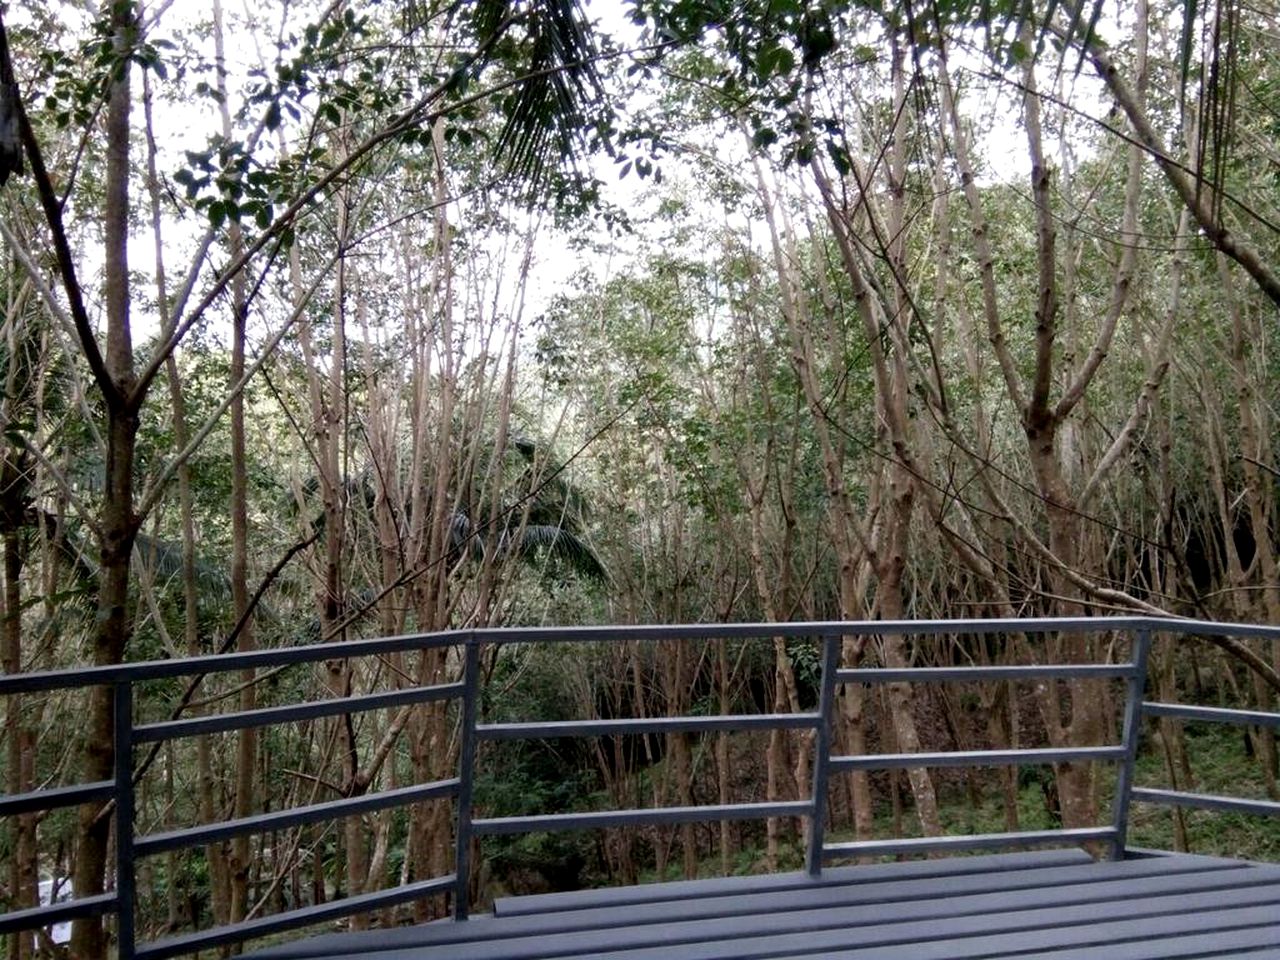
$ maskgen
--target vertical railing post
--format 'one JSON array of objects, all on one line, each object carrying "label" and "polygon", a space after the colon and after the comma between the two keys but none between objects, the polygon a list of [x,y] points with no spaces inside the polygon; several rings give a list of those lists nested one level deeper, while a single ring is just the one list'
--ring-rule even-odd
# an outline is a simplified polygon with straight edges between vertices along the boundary
[{"label": "vertical railing post", "polygon": [[469,631],[464,650],[463,689],[460,724],[459,785],[456,800],[456,816],[455,883],[453,913],[455,920],[467,920],[469,905],[469,882],[473,785],[476,747],[475,727],[479,692],[479,653],[480,641],[474,633]]},{"label": "vertical railing post", "polygon": [[1135,766],[1142,726],[1142,710],[1151,641],[1151,631],[1145,628],[1138,631],[1134,639],[1132,671],[1128,679],[1123,729],[1124,758],[1119,766],[1115,791],[1113,827],[1115,831],[1111,846],[1111,860],[1121,860],[1125,854],[1128,821]]},{"label": "vertical railing post", "polygon": [[113,686],[113,721],[116,839],[117,954],[118,960],[132,960],[135,952],[135,907],[136,895],[133,840],[134,834],[134,819],[132,693],[131,680],[117,680]]},{"label": "vertical railing post", "polygon": [[806,869],[809,877],[818,878],[822,869],[828,781],[828,770],[833,727],[835,681],[838,667],[841,638],[837,636],[825,636],[823,640],[822,666],[818,710],[819,717],[815,734],[814,764],[809,835],[806,854]]}]

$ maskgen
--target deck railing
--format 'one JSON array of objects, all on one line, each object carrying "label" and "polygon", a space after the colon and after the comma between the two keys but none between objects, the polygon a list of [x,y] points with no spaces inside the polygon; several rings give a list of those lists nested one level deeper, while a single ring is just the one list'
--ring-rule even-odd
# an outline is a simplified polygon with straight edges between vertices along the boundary
[{"label": "deck railing", "polygon": [[[1006,620],[957,620],[475,629],[103,667],[0,676],[0,697],[98,686],[111,688],[114,706],[114,777],[106,780],[0,797],[0,818],[91,803],[112,805],[116,828],[114,890],[100,895],[0,915],[0,934],[94,916],[115,915],[119,958],[157,960],[446,893],[451,894],[455,919],[467,918],[472,838],[496,834],[793,816],[807,820],[806,870],[816,877],[828,859],[927,852],[1098,843],[1116,858],[1124,856],[1129,808],[1132,801],[1271,815],[1280,814],[1280,803],[1133,787],[1133,774],[1144,716],[1280,727],[1280,714],[1150,702],[1142,699],[1152,638],[1207,636],[1280,640],[1280,628],[1141,617]],[[134,750],[142,744],[439,701],[458,701],[460,722],[459,768],[453,778],[138,837],[134,817]],[[454,800],[455,861],[452,874],[143,944],[136,940],[136,859],[228,839],[443,798]],[[642,641],[764,640],[776,638],[816,640],[822,651],[818,709],[806,713],[667,717],[480,724],[481,649],[492,644],[583,643]],[[776,729],[812,729],[815,755],[811,796],[806,800],[486,818],[472,816],[477,742],[564,737]],[[1125,682],[1123,729],[1118,744],[1066,748],[844,756],[832,754],[832,723],[838,687],[850,684],[979,682],[1110,679]],[[1118,767],[1111,823],[1099,827],[834,843],[824,841],[829,777],[857,770],[1044,764],[1109,760]],[[444,648],[461,648],[461,678],[458,682],[145,724],[134,722],[134,690],[139,684],[161,680]],[[1077,634],[1101,632],[1132,634],[1130,658],[1116,663],[912,668],[841,668],[840,651],[843,638],[951,634]]]}]

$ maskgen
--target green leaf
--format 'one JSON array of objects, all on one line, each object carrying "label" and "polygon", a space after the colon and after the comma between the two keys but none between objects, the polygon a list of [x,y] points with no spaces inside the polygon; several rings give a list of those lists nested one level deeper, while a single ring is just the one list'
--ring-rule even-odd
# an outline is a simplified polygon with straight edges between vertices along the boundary
[{"label": "green leaf", "polygon": [[763,81],[775,76],[784,75],[790,72],[795,66],[795,58],[791,51],[776,41],[772,41],[762,45],[756,60],[755,71],[759,79]]},{"label": "green leaf", "polygon": [[826,144],[826,148],[833,165],[841,176],[847,176],[852,168],[852,163],[847,151],[841,144],[828,140]]},{"label": "green leaf", "polygon": [[811,72],[817,69],[821,62],[836,46],[835,36],[830,19],[825,10],[819,9],[815,12],[806,13],[799,34],[804,66]]}]

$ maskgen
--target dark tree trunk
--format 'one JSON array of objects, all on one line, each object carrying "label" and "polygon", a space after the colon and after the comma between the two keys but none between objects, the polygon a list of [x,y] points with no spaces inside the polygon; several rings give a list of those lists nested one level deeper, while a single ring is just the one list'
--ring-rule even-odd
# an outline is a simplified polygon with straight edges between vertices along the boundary
[{"label": "dark tree trunk", "polygon": [[[112,26],[121,68],[114,78],[106,113],[107,151],[104,220],[105,299],[107,331],[106,370],[111,383],[103,385],[107,415],[105,489],[102,503],[98,611],[92,647],[94,664],[114,664],[122,661],[130,634],[129,585],[131,555],[139,524],[134,508],[133,476],[138,420],[130,325],[128,261],[130,95],[127,42],[136,32],[136,11],[130,2],[112,6]],[[102,815],[100,808],[92,805],[81,808],[79,845],[73,879],[75,897],[82,898],[102,893],[105,887],[111,817]],[[113,771],[113,714],[110,690],[96,687],[90,696],[83,774],[85,781],[110,779]],[[93,917],[73,924],[71,955],[84,960],[106,957],[107,945],[102,920]]]}]

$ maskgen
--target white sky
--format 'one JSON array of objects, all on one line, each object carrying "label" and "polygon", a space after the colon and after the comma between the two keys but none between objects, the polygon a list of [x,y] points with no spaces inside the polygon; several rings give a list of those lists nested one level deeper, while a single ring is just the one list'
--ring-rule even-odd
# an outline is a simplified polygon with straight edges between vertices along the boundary
[{"label": "white sky", "polygon": [[[974,145],[974,153],[983,155],[1002,179],[1025,179],[1028,171],[1025,143],[1018,118],[1020,111],[1009,93],[997,93],[995,102],[968,101],[966,107],[978,127],[988,126]],[[169,103],[158,99],[155,105],[161,170],[169,173],[181,166],[184,151],[205,148],[210,134],[220,129],[219,115],[211,99],[192,102]],[[531,318],[583,268],[584,253],[569,246],[569,236],[545,228],[532,254],[531,281],[526,294],[525,315]],[[259,50],[242,24],[252,11],[249,0],[225,0],[225,15],[229,32],[228,55],[229,85],[234,105],[252,69],[274,54],[271,49]],[[604,156],[593,161],[594,174],[602,181],[605,200],[626,210],[641,224],[655,214],[661,193],[634,174],[619,181],[617,165]],[[165,10],[155,38],[187,34],[209,20],[212,8],[207,0],[173,0]],[[619,0],[588,0],[587,14],[623,43],[639,43],[639,33],[626,14],[629,5]],[[175,283],[201,225],[192,217],[185,223],[167,223],[166,245],[169,270]],[[686,196],[696,196],[701,188],[698,166],[681,155],[669,154],[662,161],[664,178]],[[632,243],[613,243],[615,252],[607,258],[593,258],[589,266],[599,280],[606,279],[611,272],[631,266],[627,252]],[[151,272],[150,236],[139,233],[133,255],[135,267]],[[750,186],[751,176],[744,148],[735,136],[726,144],[743,168],[743,178]],[[724,211],[708,201],[703,212],[707,223],[718,226],[724,223]],[[135,334],[139,341],[154,331],[156,324],[140,313]],[[722,141],[711,148],[722,154],[727,146]],[[595,239],[603,244],[609,239],[601,230]],[[1085,102],[1099,103],[1095,94],[1089,94]],[[1075,83],[1088,85],[1090,79],[1083,76]],[[159,8],[160,0],[152,0],[151,9]]]}]

